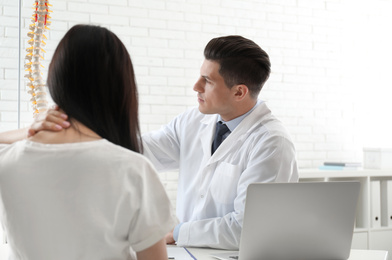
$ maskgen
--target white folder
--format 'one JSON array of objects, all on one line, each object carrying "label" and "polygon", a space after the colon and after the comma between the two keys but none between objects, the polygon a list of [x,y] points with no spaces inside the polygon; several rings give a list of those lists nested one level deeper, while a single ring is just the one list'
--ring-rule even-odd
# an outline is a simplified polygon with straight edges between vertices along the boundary
[{"label": "white folder", "polygon": [[392,180],[382,180],[381,183],[381,225],[387,227],[392,227]]},{"label": "white folder", "polygon": [[380,189],[381,185],[379,180],[371,180],[370,182],[371,188],[370,186],[371,198],[371,225],[374,229],[375,228],[381,227],[381,193]]}]

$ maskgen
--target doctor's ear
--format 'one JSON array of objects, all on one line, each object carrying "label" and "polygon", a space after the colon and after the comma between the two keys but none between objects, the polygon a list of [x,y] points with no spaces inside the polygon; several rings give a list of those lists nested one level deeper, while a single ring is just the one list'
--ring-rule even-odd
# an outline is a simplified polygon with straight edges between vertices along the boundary
[{"label": "doctor's ear", "polygon": [[243,99],[248,93],[249,95],[249,90],[247,86],[243,84],[239,84],[241,85],[235,85],[233,88],[234,93],[235,97],[239,100]]}]

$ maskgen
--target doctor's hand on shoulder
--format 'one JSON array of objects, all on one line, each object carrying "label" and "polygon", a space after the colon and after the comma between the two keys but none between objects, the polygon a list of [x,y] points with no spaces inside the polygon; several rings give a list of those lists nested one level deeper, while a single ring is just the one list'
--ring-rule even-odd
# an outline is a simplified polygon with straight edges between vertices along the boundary
[{"label": "doctor's hand on shoulder", "polygon": [[28,137],[35,135],[38,132],[42,130],[57,131],[61,131],[61,130],[69,127],[71,122],[67,121],[68,117],[68,116],[61,111],[57,105],[56,104],[53,108],[49,109],[46,113],[40,114],[36,117],[34,121],[28,130]]}]

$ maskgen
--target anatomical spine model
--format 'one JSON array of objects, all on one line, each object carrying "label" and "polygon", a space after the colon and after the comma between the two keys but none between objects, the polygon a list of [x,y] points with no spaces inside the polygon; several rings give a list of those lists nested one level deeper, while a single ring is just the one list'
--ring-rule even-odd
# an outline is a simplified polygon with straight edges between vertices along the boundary
[{"label": "anatomical spine model", "polygon": [[43,56],[45,52],[43,48],[46,44],[45,41],[47,38],[44,34],[51,22],[48,20],[51,18],[48,13],[53,12],[49,8],[49,0],[36,0],[34,4],[34,11],[31,19],[32,23],[29,27],[30,30],[27,35],[30,39],[28,41],[29,47],[26,49],[27,53],[25,60],[25,69],[27,73],[25,76],[27,80],[26,86],[31,97],[30,101],[31,101],[34,112],[34,116],[47,110],[48,103],[46,99],[45,82],[42,77],[43,73],[41,72]]}]

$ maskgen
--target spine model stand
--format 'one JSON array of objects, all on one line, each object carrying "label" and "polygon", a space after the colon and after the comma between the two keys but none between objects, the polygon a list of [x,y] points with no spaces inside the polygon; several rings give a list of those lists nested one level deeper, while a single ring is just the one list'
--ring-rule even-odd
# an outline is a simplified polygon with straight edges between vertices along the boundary
[{"label": "spine model stand", "polygon": [[33,15],[31,19],[32,23],[29,27],[30,30],[27,35],[30,39],[27,41],[30,46],[26,49],[27,53],[25,60],[25,69],[27,73],[25,76],[27,80],[26,86],[31,97],[30,101],[31,101],[34,112],[33,113],[34,118],[39,113],[45,112],[47,109],[48,103],[46,99],[45,82],[42,78],[43,74],[40,69],[45,67],[40,63],[43,59],[43,53],[45,53],[43,48],[46,44],[44,40],[48,38],[44,34],[51,22],[48,20],[51,18],[48,13],[53,12],[49,8],[49,0],[35,0]]}]

